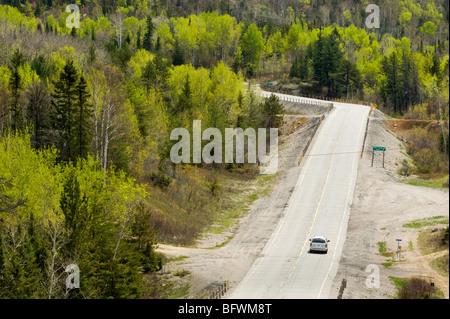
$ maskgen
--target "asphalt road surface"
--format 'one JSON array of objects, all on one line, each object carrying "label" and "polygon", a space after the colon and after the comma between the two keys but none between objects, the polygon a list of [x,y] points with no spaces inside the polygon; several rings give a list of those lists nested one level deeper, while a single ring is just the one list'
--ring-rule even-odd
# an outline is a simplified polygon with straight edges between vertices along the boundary
[{"label": "asphalt road surface", "polygon": [[[346,232],[357,175],[357,168],[360,157],[368,115],[370,108],[366,106],[338,103],[334,103],[334,108],[326,117],[320,126],[301,164],[303,167],[290,199],[278,224],[259,256],[255,260],[247,273],[239,284],[227,293],[226,298],[243,299],[263,298],[267,299],[284,298],[303,299],[328,298],[331,286],[337,271],[342,250],[345,240]],[[322,235],[330,240],[328,253],[309,253],[309,239],[316,235]]]}]

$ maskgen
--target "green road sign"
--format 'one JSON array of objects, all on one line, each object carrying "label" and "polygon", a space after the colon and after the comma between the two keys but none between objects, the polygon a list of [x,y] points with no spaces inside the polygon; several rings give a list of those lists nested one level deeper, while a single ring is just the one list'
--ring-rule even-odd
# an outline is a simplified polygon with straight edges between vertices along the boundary
[{"label": "green road sign", "polygon": [[374,158],[375,151],[383,151],[383,167],[384,169],[385,155],[386,147],[383,147],[373,146],[372,159],[372,165],[370,166],[373,166]]}]

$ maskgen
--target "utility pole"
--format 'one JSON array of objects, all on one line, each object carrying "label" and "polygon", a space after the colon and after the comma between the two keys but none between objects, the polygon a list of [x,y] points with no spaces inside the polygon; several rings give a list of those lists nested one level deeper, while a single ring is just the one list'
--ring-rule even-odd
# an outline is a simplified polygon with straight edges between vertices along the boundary
[{"label": "utility pole", "polygon": [[[447,145],[444,128],[443,125],[443,120],[441,116],[440,104],[439,91],[439,86],[437,86],[437,96],[438,114],[438,120],[440,124],[442,132],[443,139],[444,145],[444,165],[446,165],[447,161]],[[433,86],[435,86],[435,79],[433,82]],[[433,91],[434,93],[434,90]]]}]

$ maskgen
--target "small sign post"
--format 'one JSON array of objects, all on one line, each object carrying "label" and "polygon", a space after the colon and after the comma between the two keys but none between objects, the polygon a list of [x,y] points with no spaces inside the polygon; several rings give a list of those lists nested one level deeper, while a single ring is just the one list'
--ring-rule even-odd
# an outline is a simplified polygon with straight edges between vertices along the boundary
[{"label": "small sign post", "polygon": [[434,282],[431,282],[430,297],[431,300],[433,298],[433,294],[434,286],[435,286]]},{"label": "small sign post", "polygon": [[400,262],[401,260],[401,249],[400,242],[403,240],[401,239],[396,239],[397,243],[397,255]]},{"label": "small sign post", "polygon": [[383,169],[384,167],[385,159],[385,155],[386,147],[383,147],[373,146],[372,163],[371,167],[372,166],[373,168],[374,156],[375,151],[382,151],[383,153]]}]

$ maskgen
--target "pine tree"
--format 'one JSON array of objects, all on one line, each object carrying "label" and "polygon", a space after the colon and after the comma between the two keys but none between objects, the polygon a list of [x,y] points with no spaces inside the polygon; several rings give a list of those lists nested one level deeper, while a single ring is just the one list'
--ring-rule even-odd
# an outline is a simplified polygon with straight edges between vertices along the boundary
[{"label": "pine tree", "polygon": [[326,55],[325,57],[326,50],[325,46],[326,46],[325,40],[321,33],[319,33],[319,39],[314,43],[313,54],[313,60],[314,78],[316,79],[320,86],[326,85],[327,79],[327,72]]},{"label": "pine tree", "polygon": [[23,90],[22,80],[19,71],[19,69],[23,64],[25,60],[22,54],[19,50],[14,50],[10,62],[10,68],[12,73],[9,82],[9,86],[11,93],[11,99],[10,110],[12,114],[11,119],[11,127],[13,131],[21,131],[24,127],[24,118],[23,114],[22,105],[20,102],[21,95],[21,91]]},{"label": "pine tree", "polygon": [[138,49],[142,49],[141,36],[141,28],[140,26],[137,33],[137,37],[136,48]]},{"label": "pine tree", "polygon": [[34,129],[33,146],[37,148],[43,147],[47,138],[44,130],[48,129],[49,119],[49,112],[50,98],[47,86],[44,81],[33,81],[26,93],[28,101],[27,108],[27,119],[28,123],[31,123]]},{"label": "pine tree", "polygon": [[401,67],[400,62],[397,55],[395,51],[388,57],[384,57],[382,61],[382,68],[383,72],[386,76],[386,81],[382,88],[382,94],[386,102],[389,101],[393,108],[393,112],[397,113],[401,111],[400,107],[401,105],[401,90],[402,86],[401,77]]},{"label": "pine tree", "polygon": [[296,56],[291,68],[290,72],[290,76],[291,78],[296,77],[301,79],[302,80],[307,81],[309,77],[309,59],[306,53],[302,53]]},{"label": "pine tree", "polygon": [[150,60],[145,67],[142,72],[142,74],[141,81],[145,88],[147,93],[150,91],[150,87],[154,85],[156,83],[157,73],[156,66],[153,60]]},{"label": "pine tree", "polygon": [[265,101],[263,105],[263,110],[265,118],[265,123],[264,123],[266,128],[278,128],[282,125],[283,121],[283,117],[279,115],[284,113],[284,109],[277,96],[273,94],[271,94],[271,96],[267,99]]},{"label": "pine tree", "polygon": [[328,89],[327,96],[331,97],[336,94],[337,89],[335,84],[334,78],[340,67],[343,57],[343,53],[340,48],[339,34],[336,27],[328,37],[323,37],[321,33],[319,33],[319,39],[314,43],[313,54],[313,58],[314,78],[318,81],[319,85]]},{"label": "pine tree", "polygon": [[70,254],[74,255],[80,248],[85,230],[89,220],[89,216],[87,208],[87,196],[81,192],[80,185],[76,175],[74,172],[70,172],[64,186],[60,201],[60,206],[65,218],[65,226],[70,234],[70,241],[68,242],[67,249]]},{"label": "pine tree", "polygon": [[68,60],[64,68],[60,73],[57,81],[53,83],[55,90],[52,94],[53,117],[52,115],[54,129],[59,133],[58,147],[60,151],[61,158],[66,161],[72,160],[76,155],[73,150],[74,128],[74,118],[75,108],[77,104],[78,94],[77,89],[78,75],[73,60]]},{"label": "pine tree", "polygon": [[91,120],[93,113],[92,107],[89,103],[89,93],[87,88],[87,84],[83,76],[81,76],[77,84],[76,88],[77,98],[74,111],[74,119],[75,123],[74,128],[74,135],[73,144],[74,153],[81,158],[85,158],[87,156],[89,148],[89,142],[91,135]]},{"label": "pine tree", "polygon": [[183,112],[191,110],[193,106],[192,101],[192,92],[190,83],[189,74],[186,77],[182,90],[182,91],[179,97],[177,110],[180,112]]},{"label": "pine tree", "polygon": [[172,58],[172,63],[174,66],[178,66],[184,64],[184,56],[182,51],[179,45],[178,40],[175,40],[173,57]]},{"label": "pine tree", "polygon": [[149,15],[148,15],[146,21],[147,19],[147,31],[145,34],[142,45],[143,48],[149,51],[151,51],[153,46],[153,41],[152,39],[155,28],[153,23],[152,21],[152,17]]}]

